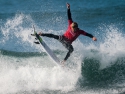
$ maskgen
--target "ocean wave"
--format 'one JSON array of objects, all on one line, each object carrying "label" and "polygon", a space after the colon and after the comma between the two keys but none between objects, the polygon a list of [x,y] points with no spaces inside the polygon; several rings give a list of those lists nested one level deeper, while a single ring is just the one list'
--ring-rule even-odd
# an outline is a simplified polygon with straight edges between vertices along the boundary
[{"label": "ocean wave", "polygon": [[42,56],[46,56],[48,55],[44,52],[20,52],[12,51],[4,50],[0,50],[0,54],[3,55],[9,56],[20,57],[24,57],[28,58],[29,57]]},{"label": "ocean wave", "polygon": [[109,62],[110,64],[110,66],[105,67],[107,68],[101,69],[100,70],[101,61],[96,58],[86,58],[82,61],[85,63],[82,63],[81,72],[81,73],[83,77],[84,78],[80,78],[79,80],[79,84],[81,87],[85,87],[89,86],[89,88],[109,88],[115,85],[117,88],[117,84],[120,84],[125,82],[125,57],[122,57],[122,56],[118,58],[113,62]]},{"label": "ocean wave", "polygon": [[[1,49],[0,51],[0,55],[8,56],[19,57],[26,57],[24,58],[33,57],[41,57],[48,56],[46,52],[45,51],[35,52],[19,52],[6,50]],[[53,50],[54,54],[59,55],[65,54],[64,53],[64,52],[60,50]]]}]

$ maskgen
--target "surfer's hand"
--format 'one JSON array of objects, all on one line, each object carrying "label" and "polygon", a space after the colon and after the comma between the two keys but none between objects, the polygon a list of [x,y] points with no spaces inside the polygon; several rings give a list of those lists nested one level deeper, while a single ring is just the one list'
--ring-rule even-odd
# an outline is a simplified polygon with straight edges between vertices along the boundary
[{"label": "surfer's hand", "polygon": [[94,40],[92,41],[97,41],[96,37],[91,38]]},{"label": "surfer's hand", "polygon": [[40,32],[37,34],[41,36],[42,34],[42,32]]},{"label": "surfer's hand", "polygon": [[66,3],[68,9],[70,9],[70,4],[68,3]]}]

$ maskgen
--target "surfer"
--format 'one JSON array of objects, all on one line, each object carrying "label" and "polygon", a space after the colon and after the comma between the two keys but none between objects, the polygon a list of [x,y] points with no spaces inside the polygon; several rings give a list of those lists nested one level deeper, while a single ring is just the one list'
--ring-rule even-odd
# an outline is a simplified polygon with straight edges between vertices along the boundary
[{"label": "surfer", "polygon": [[72,43],[75,39],[76,41],[76,38],[80,35],[84,35],[89,37],[92,38],[93,41],[96,41],[97,40],[96,37],[93,36],[93,35],[86,32],[85,31],[78,28],[78,24],[75,22],[73,22],[71,15],[70,8],[70,4],[67,3],[66,6],[67,4],[67,8],[68,22],[68,28],[64,34],[62,35],[57,35],[46,33],[39,32],[40,37],[41,36],[44,36],[56,39],[60,41],[64,46],[65,47],[68,49],[68,52],[65,57],[63,61],[62,60],[63,65],[64,63],[68,58],[73,51],[74,49],[72,45]]}]

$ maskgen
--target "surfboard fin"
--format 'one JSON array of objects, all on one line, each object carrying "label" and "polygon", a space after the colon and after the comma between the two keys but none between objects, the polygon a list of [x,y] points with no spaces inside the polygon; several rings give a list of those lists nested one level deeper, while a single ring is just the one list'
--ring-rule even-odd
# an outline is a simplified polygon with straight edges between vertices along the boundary
[{"label": "surfboard fin", "polygon": [[35,36],[35,34],[30,34],[33,36]]},{"label": "surfboard fin", "polygon": [[41,44],[38,42],[33,42],[36,44]]}]

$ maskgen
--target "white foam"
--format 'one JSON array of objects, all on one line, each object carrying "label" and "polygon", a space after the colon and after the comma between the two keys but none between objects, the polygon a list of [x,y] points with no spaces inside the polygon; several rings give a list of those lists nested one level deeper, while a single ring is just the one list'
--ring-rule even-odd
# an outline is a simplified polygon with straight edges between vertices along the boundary
[{"label": "white foam", "polygon": [[52,65],[53,66],[45,64],[47,63],[50,64],[54,64],[48,60],[40,58],[38,58],[36,59],[35,57],[31,58],[20,58],[20,61],[16,62],[16,58],[14,57],[9,58],[8,56],[3,56],[1,62],[2,67],[0,67],[0,84],[1,90],[0,88],[0,93],[5,93],[3,94],[10,93],[15,93],[21,91],[28,91],[37,90],[39,91],[48,89],[51,90],[57,90],[68,91],[73,89],[74,87],[75,89],[75,85],[79,76],[78,73],[64,68],[64,69],[60,67]]},{"label": "white foam", "polygon": [[[2,45],[4,49],[7,49],[7,50],[13,50],[13,51],[30,51],[30,50],[34,50],[35,48],[34,44],[33,44],[34,38],[31,36],[31,33],[33,33],[33,29],[32,29],[33,24],[35,24],[34,21],[32,19],[29,15],[24,15],[24,14],[16,14],[15,17],[12,18],[12,19],[8,19],[7,22],[1,27],[1,31],[2,31],[3,37],[1,37],[1,41],[0,42]],[[33,47],[30,46],[34,46],[34,49],[32,49]],[[25,24],[28,23],[29,25]],[[27,25],[26,27],[25,25]],[[31,49],[28,48],[31,48]]]},{"label": "white foam", "polygon": [[[71,67],[74,66],[75,71],[73,70],[66,70],[56,66],[54,68],[54,66],[49,57],[39,57],[25,58],[21,58],[5,56],[1,55],[0,59],[1,63],[0,72],[0,88],[1,86],[0,93],[6,94],[4,93],[15,93],[21,91],[42,90],[47,89],[52,90],[56,90],[69,91],[74,89],[78,79],[81,75],[81,64],[84,57],[93,57],[99,59],[101,64],[101,68],[104,68],[110,65],[110,63],[114,61],[121,55],[121,56],[125,55],[124,53],[125,49],[124,36],[119,29],[114,26],[111,25],[107,27],[101,27],[100,31],[105,32],[104,39],[104,43],[98,39],[97,44],[100,46],[97,46],[94,44],[83,45],[79,40],[75,41],[73,44],[75,50],[69,59],[68,58],[67,64],[71,65]],[[35,24],[30,17],[31,16],[21,15],[17,15],[12,19],[8,19],[4,26],[1,29],[3,36],[2,41],[0,41],[5,49],[17,51],[31,51],[33,50],[38,51],[42,51],[41,46],[35,45],[33,43],[34,38],[29,35],[33,32],[32,29],[32,25]],[[52,49],[60,49],[64,51],[66,53],[60,57],[63,59],[67,52],[65,48],[58,42],[56,42],[56,47],[52,44],[57,40],[50,40],[46,38],[44,38],[45,40]],[[31,23],[29,27],[23,27],[23,23],[26,18],[29,24],[30,23]],[[97,53],[92,53],[91,50],[93,49],[97,51]],[[35,25],[35,26],[38,31],[41,30],[40,28]],[[55,31],[51,30],[47,32],[50,32],[55,33],[53,32]],[[58,31],[61,32],[63,31]]]}]

